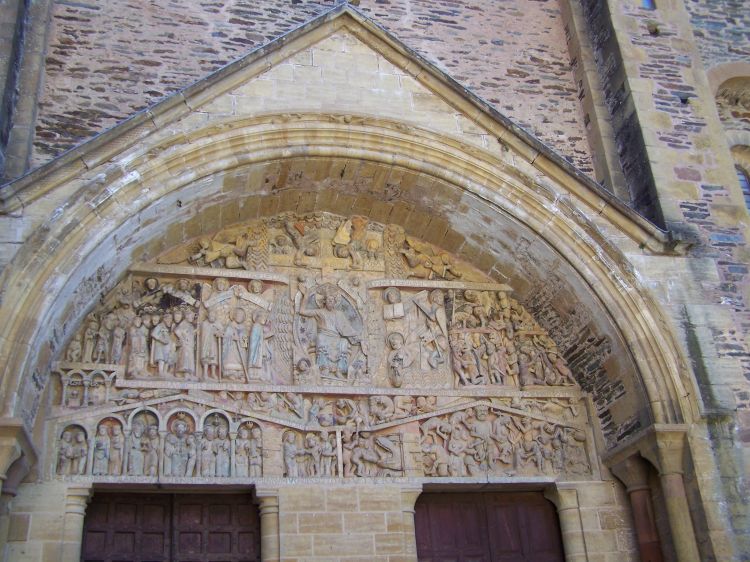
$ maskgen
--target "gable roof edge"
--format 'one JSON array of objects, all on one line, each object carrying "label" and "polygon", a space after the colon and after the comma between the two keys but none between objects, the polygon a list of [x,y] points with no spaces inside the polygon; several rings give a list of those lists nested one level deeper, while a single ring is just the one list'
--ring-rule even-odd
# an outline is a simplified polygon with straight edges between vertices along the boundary
[{"label": "gable roof edge", "polygon": [[[55,186],[110,159],[115,153],[132,145],[163,125],[189,113],[200,104],[203,92],[235,73],[254,64],[262,64],[267,55],[281,51],[286,45],[316,29],[345,15],[396,52],[417,64],[414,78],[438,83],[478,110],[482,114],[512,134],[498,137],[498,143],[510,145],[537,170],[569,187],[576,183],[584,187],[588,193],[573,189],[583,202],[624,230],[643,247],[657,253],[684,253],[691,243],[682,240],[671,231],[661,229],[576,167],[556,151],[415,51],[404,44],[385,29],[348,3],[342,3],[222,67],[205,77],[166,97],[152,106],[146,108],[19,178],[0,186],[0,215],[14,214]],[[355,29],[348,28],[361,39],[363,34]]]}]

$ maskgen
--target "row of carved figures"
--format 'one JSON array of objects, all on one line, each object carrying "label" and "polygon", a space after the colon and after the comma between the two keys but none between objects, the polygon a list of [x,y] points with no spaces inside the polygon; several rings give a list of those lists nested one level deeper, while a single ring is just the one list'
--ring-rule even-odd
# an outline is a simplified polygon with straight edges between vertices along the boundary
[{"label": "row of carved figures", "polygon": [[272,358],[276,368],[290,368],[293,360],[296,382],[316,383],[315,373],[328,382],[367,382],[366,371],[378,365],[370,357],[386,346],[387,381],[392,387],[430,385],[438,381],[430,375],[453,372],[455,386],[502,385],[513,387],[575,385],[574,377],[553,341],[519,304],[502,291],[448,290],[437,289],[406,292],[392,286],[382,290],[382,337],[367,332],[373,326],[363,321],[364,298],[354,290],[348,293],[335,284],[309,285],[309,279],[300,282],[297,297],[274,309],[273,289],[264,289],[262,281],[252,280],[247,287],[229,284],[227,279],[219,278],[199,292],[196,286],[181,278],[173,285],[160,285],[156,278],[147,278],[146,286],[165,291],[170,299],[134,311],[130,304],[133,298],[122,298],[114,309],[87,317],[84,328],[67,347],[66,360],[70,363],[126,364],[128,378],[174,378],[192,380],[249,382],[270,380]]},{"label": "row of carved figures", "polygon": [[[128,317],[108,313],[100,325],[94,317],[90,317],[82,337],[77,336],[69,346],[66,358],[69,362],[127,364],[127,374],[134,379],[152,375],[162,378],[173,376],[180,379],[197,380],[196,364],[200,363],[204,380],[218,380],[222,375],[229,380],[246,381],[263,378],[262,366],[270,355],[266,342],[271,336],[267,310],[255,309],[248,325],[244,308],[233,308],[226,323],[218,321],[216,311],[210,309],[202,322],[196,324],[196,312],[190,307],[176,307],[150,314]],[[102,351],[92,355],[91,349]]]},{"label": "row of carved figures", "polygon": [[[90,441],[83,426],[71,425],[64,429],[57,445],[57,474],[61,476],[196,477],[263,477],[263,448],[261,427],[249,420],[242,422],[230,433],[227,418],[213,413],[204,420],[202,431],[194,431],[188,416],[178,417],[166,426],[170,429],[160,431],[156,417],[149,412],[136,415],[126,432],[119,420],[109,417],[99,422]],[[472,477],[487,474],[511,476],[519,474],[588,474],[590,470],[586,448],[586,433],[581,429],[527,416],[511,414],[484,404],[427,419],[420,424],[419,448],[422,457],[418,461],[424,475],[435,477]],[[367,477],[404,476],[406,467],[403,436],[400,432],[368,431],[355,423],[345,426],[335,433],[324,429],[304,432],[288,429],[280,436],[284,477]]]},{"label": "row of carved figures", "polygon": [[188,421],[180,419],[174,420],[169,431],[160,431],[155,418],[145,415],[134,421],[129,430],[125,433],[119,420],[108,418],[99,423],[94,437],[89,441],[85,429],[77,425],[70,425],[62,432],[57,450],[56,473],[61,476],[86,475],[100,476],[167,477],[262,477],[262,436],[260,428],[252,422],[246,422],[240,425],[236,433],[230,435],[228,425],[215,418],[205,423],[202,432],[192,432]]},{"label": "row of carved figures", "polygon": [[420,425],[420,443],[425,476],[476,476],[489,473],[509,476],[529,472],[545,474],[585,474],[591,472],[585,447],[586,435],[583,430],[529,417],[510,415],[500,410],[495,410],[486,405],[480,405],[467,410],[461,410],[449,415],[431,418]]}]

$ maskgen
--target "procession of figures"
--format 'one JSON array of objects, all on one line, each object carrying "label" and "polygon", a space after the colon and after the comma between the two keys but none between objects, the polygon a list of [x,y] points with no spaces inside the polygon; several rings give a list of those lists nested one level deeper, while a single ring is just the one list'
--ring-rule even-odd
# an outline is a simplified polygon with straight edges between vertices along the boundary
[{"label": "procession of figures", "polygon": [[[491,282],[444,251],[407,235],[401,227],[377,224],[360,215],[347,218],[324,213],[297,216],[289,213],[235,227],[168,251],[151,264],[138,264],[83,320],[56,365],[54,472],[59,477],[175,478],[348,477],[471,477],[479,475],[588,474],[584,409],[577,404],[582,396],[569,366],[554,341],[504,285]],[[486,397],[486,403],[463,408],[470,396]],[[549,396],[518,398],[526,391]],[[337,395],[326,394],[325,387],[336,387]]]}]

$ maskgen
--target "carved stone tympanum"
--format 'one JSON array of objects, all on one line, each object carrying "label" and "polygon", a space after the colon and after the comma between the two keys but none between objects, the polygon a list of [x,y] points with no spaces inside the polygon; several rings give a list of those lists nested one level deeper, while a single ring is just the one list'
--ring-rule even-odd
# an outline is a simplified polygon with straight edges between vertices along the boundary
[{"label": "carved stone tympanum", "polygon": [[288,478],[356,478],[534,476],[583,478],[590,473],[582,396],[572,372],[554,341],[511,294],[511,287],[491,281],[439,248],[413,237],[396,225],[381,225],[361,216],[341,217],[325,213],[298,215],[287,213],[234,227],[169,250],[152,263],[135,264],[127,276],[83,318],[55,367],[59,379],[52,415],[55,477],[134,481]]}]

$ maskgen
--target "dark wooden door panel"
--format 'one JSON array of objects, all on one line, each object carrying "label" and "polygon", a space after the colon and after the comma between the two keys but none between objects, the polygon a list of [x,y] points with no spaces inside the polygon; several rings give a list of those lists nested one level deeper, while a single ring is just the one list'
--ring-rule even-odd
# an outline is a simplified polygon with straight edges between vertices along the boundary
[{"label": "dark wooden door panel", "polygon": [[251,562],[260,560],[259,512],[247,494],[152,494],[125,494],[97,493],[88,509],[85,522],[81,561],[88,562]]},{"label": "dark wooden door panel", "polygon": [[82,547],[82,560],[86,562],[166,562],[170,560],[170,545],[169,541],[171,509],[171,499],[169,495],[129,494],[96,494],[87,510]]},{"label": "dark wooden door panel", "polygon": [[556,562],[564,560],[555,508],[538,493],[500,493],[478,494],[423,494],[417,503],[415,521],[418,557],[421,562]]}]

